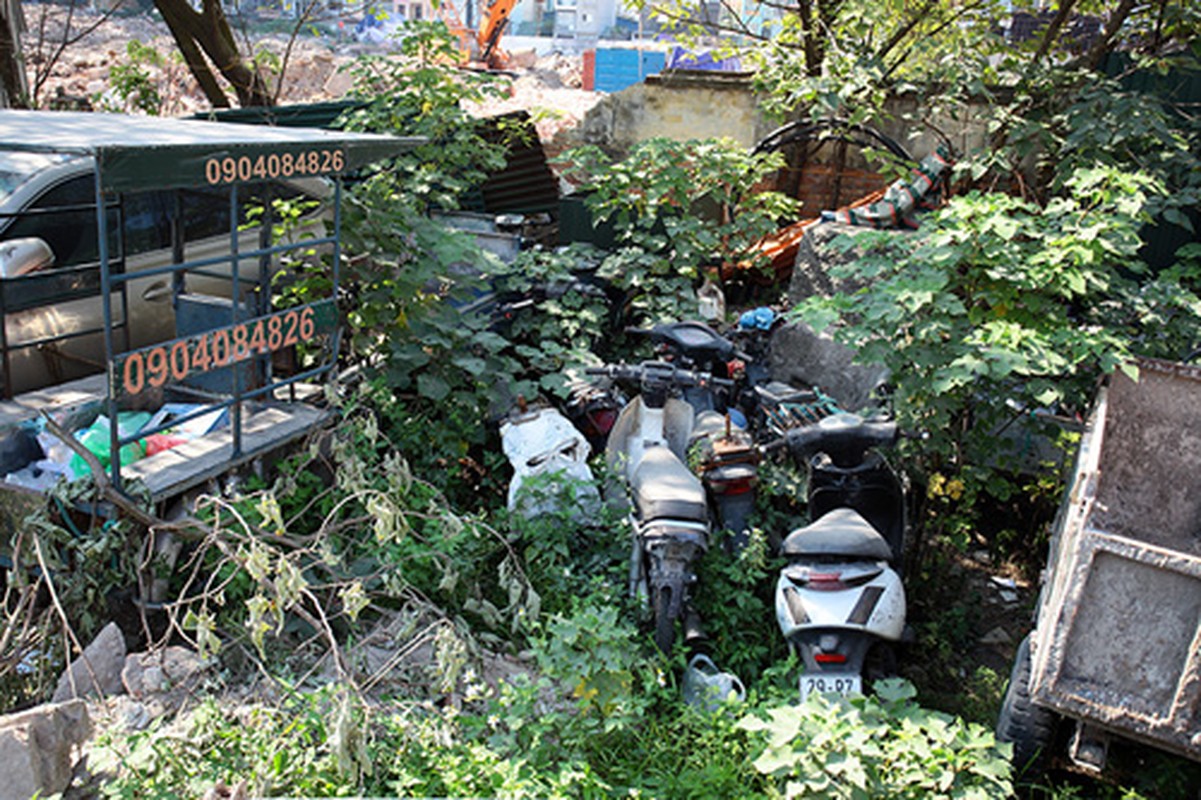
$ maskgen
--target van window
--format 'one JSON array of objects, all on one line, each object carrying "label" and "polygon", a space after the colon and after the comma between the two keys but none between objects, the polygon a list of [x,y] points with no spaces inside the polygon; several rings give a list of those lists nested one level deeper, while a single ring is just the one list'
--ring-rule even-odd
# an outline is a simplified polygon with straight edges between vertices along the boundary
[{"label": "van window", "polygon": [[[48,243],[55,255],[55,267],[68,267],[99,262],[95,212],[95,182],[91,172],[63,181],[47,190],[4,227],[2,238],[39,237]],[[124,256],[131,256],[171,247],[170,217],[174,201],[172,192],[158,191],[124,193],[122,197]],[[229,235],[229,194],[222,190],[191,189],[182,191],[185,242]],[[263,184],[240,188],[240,226],[248,223],[247,210],[264,205]],[[110,256],[116,268],[120,269],[121,249],[117,231],[118,208],[115,203],[109,208]],[[305,192],[296,186],[273,182],[270,186],[273,198],[292,198],[305,196]]]},{"label": "van window", "polygon": [[[95,184],[91,173],[61,182],[38,197],[4,232],[4,239],[34,236],[44,239],[55,253],[55,267],[66,267],[98,262],[99,258],[94,198]],[[169,219],[160,192],[126,193],[122,199],[125,223],[123,227],[126,256],[170,247]],[[110,257],[119,262],[120,251],[116,231],[118,210],[115,205],[109,208]]]},{"label": "van window", "polygon": [[[227,191],[207,189],[183,189],[183,212],[185,223],[185,240],[189,242],[221,235],[228,236],[230,231],[229,218],[230,199]],[[245,225],[250,221],[247,215],[248,209],[264,207],[264,187],[269,188],[274,199],[293,199],[306,196],[305,192],[296,186],[275,182],[268,184],[243,185],[239,187],[239,225]]]},{"label": "van window", "polygon": [[169,206],[170,196],[160,191],[128,193],[122,196],[123,227],[125,253],[127,257],[156,250],[170,248],[170,227]]},{"label": "van window", "polygon": [[55,256],[55,267],[64,267],[98,261],[97,230],[95,214],[95,179],[89,174],[61,182],[46,191],[21,213],[5,231],[4,238],[39,237],[49,244]]}]

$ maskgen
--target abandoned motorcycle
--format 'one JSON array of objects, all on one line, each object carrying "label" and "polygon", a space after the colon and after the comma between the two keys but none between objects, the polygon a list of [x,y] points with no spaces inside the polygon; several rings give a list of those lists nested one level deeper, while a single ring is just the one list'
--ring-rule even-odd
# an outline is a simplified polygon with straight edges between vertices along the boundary
[{"label": "abandoned motorcycle", "polygon": [[899,477],[877,449],[894,445],[900,436],[895,422],[839,412],[808,425],[790,428],[783,439],[794,461],[808,473],[809,524],[789,533],[779,549],[786,562],[779,576],[775,595],[776,619],[785,638],[801,657],[800,693],[802,700],[812,693],[861,694],[864,684],[895,673],[896,649],[906,630],[906,595],[898,569],[903,550],[905,530],[904,494]]},{"label": "abandoned motorcycle", "polygon": [[759,453],[747,429],[747,411],[744,397],[745,381],[741,381],[750,357],[738,351],[735,344],[702,322],[684,321],[657,325],[647,330],[627,329],[627,333],[646,336],[655,344],[658,356],[679,367],[718,377],[719,381],[681,389],[681,396],[694,410],[694,425],[688,441],[687,461],[694,466],[701,478],[718,527],[732,533],[727,542],[732,552],[741,549],[749,539],[749,521],[755,505],[754,489],[757,482]]},{"label": "abandoned motorcycle", "polygon": [[685,463],[686,450],[694,429],[694,408],[680,398],[685,390],[703,390],[729,386],[730,382],[702,372],[683,369],[666,362],[650,361],[635,365],[609,365],[587,369],[589,375],[638,385],[639,391],[622,410],[608,438],[605,457],[612,474],[621,478],[631,501],[632,546],[630,564],[630,595],[649,604],[654,622],[654,641],[663,652],[670,652],[675,639],[675,622],[683,622],[685,642],[694,644],[704,638],[699,619],[689,599],[696,580],[695,563],[708,548],[711,526],[704,485]]}]

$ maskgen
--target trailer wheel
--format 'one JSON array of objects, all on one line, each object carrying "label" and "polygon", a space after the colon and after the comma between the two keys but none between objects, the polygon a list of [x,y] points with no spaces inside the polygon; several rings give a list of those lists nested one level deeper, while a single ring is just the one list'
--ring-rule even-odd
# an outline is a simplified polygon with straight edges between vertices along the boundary
[{"label": "trailer wheel", "polygon": [[1010,679],[997,721],[996,736],[999,741],[1012,743],[1015,774],[1018,778],[1034,779],[1044,773],[1049,763],[1057,718],[1054,713],[1033,703],[1030,694],[1031,669],[1030,636],[1026,635],[1018,647]]}]

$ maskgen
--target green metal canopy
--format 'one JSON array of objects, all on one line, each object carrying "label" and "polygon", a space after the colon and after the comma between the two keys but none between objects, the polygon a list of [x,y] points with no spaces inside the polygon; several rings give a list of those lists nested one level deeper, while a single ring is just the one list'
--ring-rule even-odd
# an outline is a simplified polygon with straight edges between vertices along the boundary
[{"label": "green metal canopy", "polygon": [[140,189],[217,186],[265,180],[336,175],[355,170],[370,163],[408,151],[423,142],[422,137],[402,137],[289,127],[285,128],[103,113],[0,110],[0,149],[77,154],[95,157],[99,169],[102,192],[113,193]]}]

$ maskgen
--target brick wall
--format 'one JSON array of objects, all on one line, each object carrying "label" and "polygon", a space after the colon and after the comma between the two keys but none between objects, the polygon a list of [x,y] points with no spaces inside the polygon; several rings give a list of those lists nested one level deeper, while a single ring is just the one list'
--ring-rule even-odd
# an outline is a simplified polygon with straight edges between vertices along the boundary
[{"label": "brick wall", "polygon": [[798,187],[793,196],[802,202],[801,218],[815,217],[823,210],[831,210],[844,206],[873,192],[885,188],[889,182],[883,175],[871,171],[848,168],[838,171],[831,164],[807,164],[798,175],[796,170],[781,170],[776,187],[781,190],[794,185]]},{"label": "brick wall", "polygon": [[[750,149],[781,123],[764,117],[748,76],[740,74],[665,72],[619,92],[605,96],[576,127],[568,130],[550,148],[556,152],[582,144],[593,144],[620,159],[634,144],[656,135],[681,140],[718,136],[728,137]],[[970,106],[959,110],[954,118],[935,117],[932,127],[915,130],[903,119],[916,116],[920,110],[912,97],[898,97],[886,102],[892,121],[880,131],[903,145],[919,161],[943,142],[930,129],[943,130],[958,153],[969,152],[985,144],[985,130],[979,110]],[[842,204],[853,201],[859,189],[879,189],[888,182],[881,178],[879,183],[867,184],[868,166],[857,147],[846,149],[844,182],[851,180],[846,192],[840,192]],[[810,159],[810,163],[836,163],[835,148],[827,145]],[[820,182],[821,177],[805,177],[801,183]],[[823,203],[819,197],[810,197],[811,202]],[[809,195],[808,186],[802,194]]]}]

